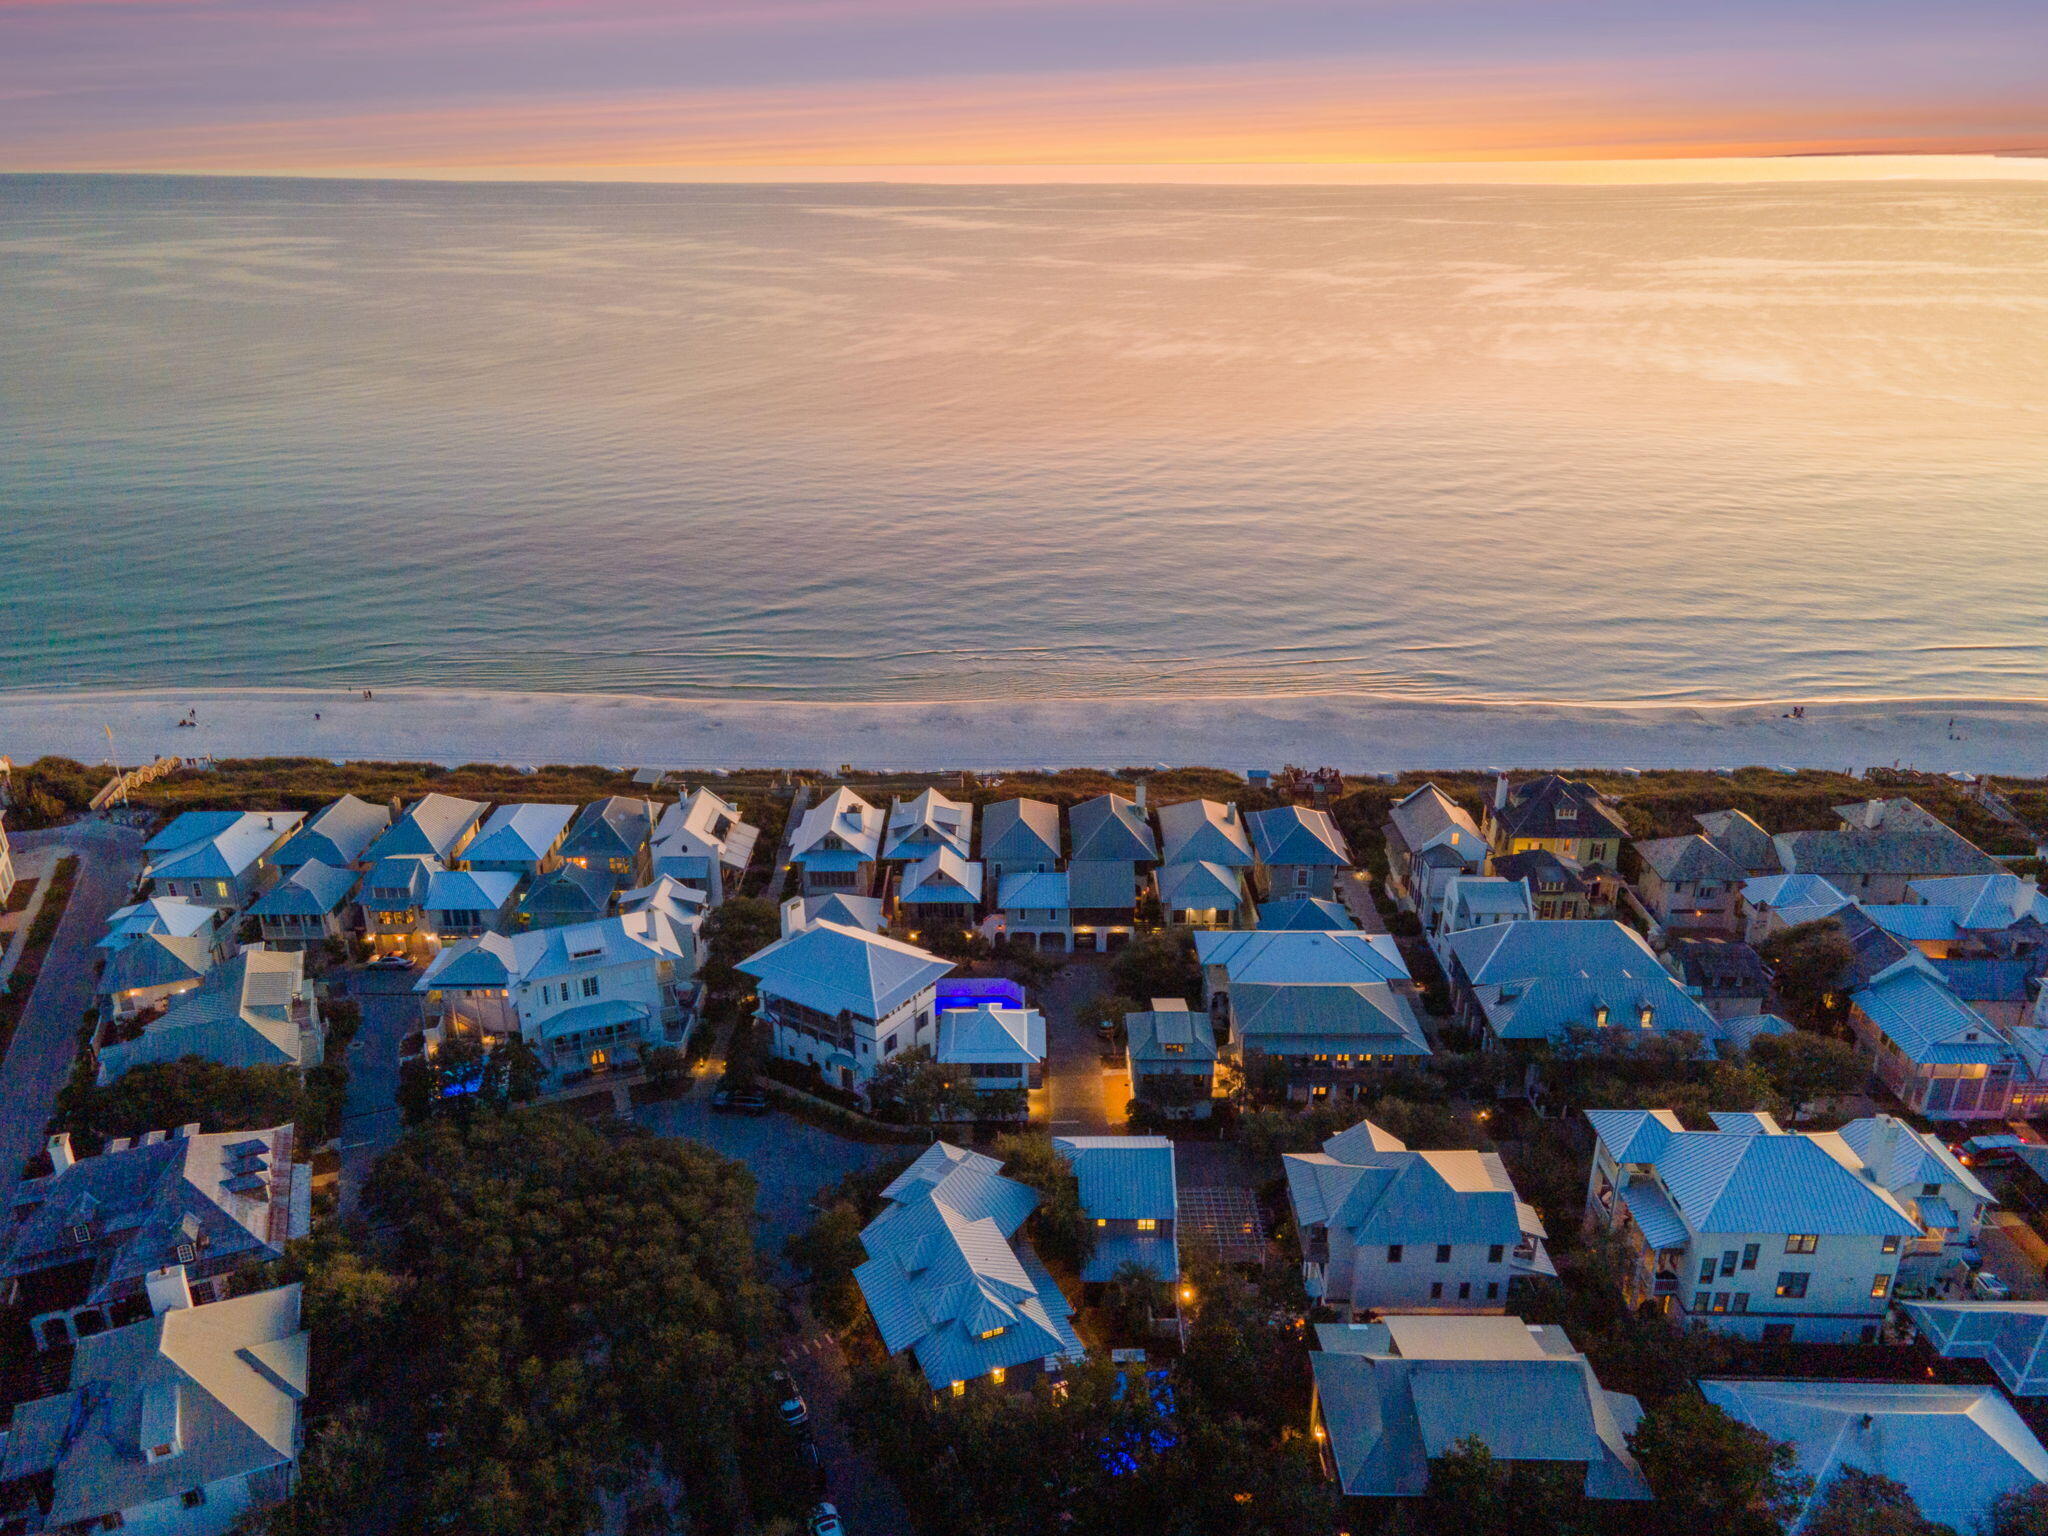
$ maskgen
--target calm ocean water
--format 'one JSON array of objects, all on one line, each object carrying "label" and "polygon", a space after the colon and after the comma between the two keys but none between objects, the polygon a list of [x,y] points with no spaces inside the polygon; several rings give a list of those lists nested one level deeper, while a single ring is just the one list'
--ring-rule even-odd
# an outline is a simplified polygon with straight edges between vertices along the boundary
[{"label": "calm ocean water", "polygon": [[2048,695],[2048,184],[1923,184],[1654,188],[1056,188],[463,186],[0,177],[0,687],[426,684],[803,699],[1279,694],[1359,689],[1437,697],[1586,700]]}]

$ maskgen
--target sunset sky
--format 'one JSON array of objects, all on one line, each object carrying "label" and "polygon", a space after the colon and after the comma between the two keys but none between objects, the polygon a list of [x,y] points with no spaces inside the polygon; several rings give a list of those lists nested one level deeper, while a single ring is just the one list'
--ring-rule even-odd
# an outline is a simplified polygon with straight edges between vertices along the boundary
[{"label": "sunset sky", "polygon": [[1387,163],[1560,162],[1824,153],[2048,152],[2048,5],[2036,0],[1071,0],[0,0],[0,170],[150,170],[485,177],[683,179],[926,168],[950,177],[980,166],[1025,176],[1063,167],[1272,167],[1276,176]]}]

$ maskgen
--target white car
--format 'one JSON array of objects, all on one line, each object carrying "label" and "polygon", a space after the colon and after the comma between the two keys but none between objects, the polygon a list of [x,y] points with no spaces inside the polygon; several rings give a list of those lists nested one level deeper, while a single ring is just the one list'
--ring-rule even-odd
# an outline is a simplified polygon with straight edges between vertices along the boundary
[{"label": "white car", "polygon": [[1999,1301],[2010,1299],[2010,1288],[1994,1273],[1988,1270],[1979,1270],[1972,1279],[1971,1286],[1973,1293],[1981,1299]]},{"label": "white car", "polygon": [[845,1536],[845,1530],[834,1505],[828,1502],[821,1502],[812,1508],[807,1525],[809,1536]]}]

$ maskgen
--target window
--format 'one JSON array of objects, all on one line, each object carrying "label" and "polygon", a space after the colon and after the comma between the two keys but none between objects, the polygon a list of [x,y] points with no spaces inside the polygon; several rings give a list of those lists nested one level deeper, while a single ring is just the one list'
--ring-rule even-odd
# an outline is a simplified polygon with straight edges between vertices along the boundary
[{"label": "window", "polygon": [[593,976],[581,978],[580,988],[582,997],[595,997],[599,994],[600,978]]},{"label": "window", "polygon": [[1897,1234],[1886,1236],[1883,1240],[1881,1249],[1882,1253],[1889,1255],[1897,1253],[1900,1245],[1900,1239]]},{"label": "window", "polygon": [[1404,1244],[1393,1244],[1388,1246],[1387,1255],[1387,1263],[1394,1264],[1403,1262]]},{"label": "window", "polygon": [[1737,1265],[1738,1255],[1737,1250],[1728,1250],[1723,1252],[1720,1263],[1720,1274],[1724,1277],[1734,1273]]},{"label": "window", "polygon": [[1487,1286],[1486,1295],[1488,1300],[1493,1300],[1498,1298],[1499,1290],[1499,1284],[1496,1282],[1489,1282]]},{"label": "window", "polygon": [[1729,1310],[1730,1300],[1730,1293],[1716,1293],[1713,1298],[1712,1309],[1714,1313],[1723,1313]]},{"label": "window", "polygon": [[1438,1300],[1442,1299],[1444,1287],[1442,1282],[1436,1282],[1431,1284],[1430,1289],[1430,1299],[1434,1300]]},{"label": "window", "polygon": [[1796,1234],[1787,1236],[1785,1253],[1814,1254],[1817,1250],[1818,1235],[1810,1234]]},{"label": "window", "polygon": [[1696,1313],[1706,1312],[1709,1308],[1710,1296],[1707,1291],[1701,1290],[1694,1294],[1691,1310]]},{"label": "window", "polygon": [[951,1393],[955,1398],[964,1395],[965,1387],[965,1381],[956,1380],[951,1383]]},{"label": "window", "polygon": [[1156,1219],[1142,1218],[1136,1220],[1136,1229],[1141,1232],[1149,1232],[1156,1231],[1158,1224]]},{"label": "window", "polygon": [[1436,1249],[1436,1263],[1445,1264],[1451,1262],[1452,1252],[1452,1245],[1446,1244],[1439,1244]]},{"label": "window", "polygon": [[1709,1256],[1701,1261],[1699,1279],[1702,1284],[1710,1282],[1715,1278],[1716,1264],[1713,1256]]},{"label": "window", "polygon": [[1002,1367],[996,1367],[990,1371],[989,1378],[992,1383],[999,1385],[1003,1383],[1006,1377],[1006,1370]]},{"label": "window", "polygon": [[196,1246],[189,1242],[176,1244],[175,1253],[176,1262],[183,1264],[192,1264],[196,1258]]},{"label": "window", "polygon": [[1873,1280],[1870,1294],[1874,1298],[1883,1298],[1888,1295],[1892,1276],[1880,1272]]},{"label": "window", "polygon": [[1472,1287],[1470,1282],[1462,1282],[1459,1287],[1459,1300],[1470,1300],[1471,1291]]},{"label": "window", "polygon": [[1921,1187],[1921,1198],[1931,1198],[1940,1196],[1942,1185],[1938,1183],[1924,1183]]},{"label": "window", "polygon": [[182,1505],[187,1508],[195,1508],[203,1506],[207,1501],[204,1487],[195,1487],[185,1491],[182,1496]]},{"label": "window", "polygon": [[1297,888],[1306,888],[1309,884],[1310,870],[1306,867],[1298,867],[1295,872],[1295,884]]},{"label": "window", "polygon": [[1743,1247],[1740,1267],[1743,1271],[1755,1270],[1759,1256],[1760,1245],[1752,1243]]},{"label": "window", "polygon": [[1504,1245],[1496,1244],[1489,1247],[1488,1262],[1492,1264],[1498,1264],[1504,1261]]},{"label": "window", "polygon": [[1731,1298],[1731,1305],[1730,1310],[1735,1313],[1746,1313],[1748,1309],[1748,1293],[1734,1293]]},{"label": "window", "polygon": [[1810,1276],[1808,1272],[1780,1272],[1777,1278],[1776,1295],[1781,1298],[1792,1299],[1803,1299],[1806,1295]]}]

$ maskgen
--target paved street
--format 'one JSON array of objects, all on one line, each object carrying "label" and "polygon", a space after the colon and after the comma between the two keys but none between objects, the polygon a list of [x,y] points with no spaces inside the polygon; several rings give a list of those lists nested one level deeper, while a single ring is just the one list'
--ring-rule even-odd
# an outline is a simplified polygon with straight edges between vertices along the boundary
[{"label": "paved street", "polygon": [[1979,1245],[1984,1257],[1984,1266],[2007,1284],[2014,1298],[2033,1301],[2048,1299],[2048,1278],[2044,1278],[2044,1268],[2048,1268],[2048,1243],[2016,1212],[1995,1210],[1989,1214],[1980,1232]]},{"label": "paved street", "polygon": [[413,970],[359,970],[336,978],[336,994],[356,1000],[362,1008],[361,1026],[348,1051],[349,1083],[337,1145],[340,1156],[340,1202],[343,1215],[353,1211],[364,1181],[376,1159],[399,1139],[403,1129],[396,1103],[400,1043],[421,1022],[420,1001],[411,989],[418,973]]},{"label": "paved street", "polygon": [[9,1209],[23,1162],[41,1148],[54,1097],[68,1076],[77,1048],[77,1031],[94,1000],[93,949],[111,912],[125,903],[140,869],[141,834],[130,829],[92,820],[53,830],[11,834],[16,850],[57,849],[78,855],[80,863],[71,899],[0,1071],[0,1210]]},{"label": "paved street", "polygon": [[819,1452],[826,1485],[823,1497],[835,1504],[849,1532],[862,1536],[909,1536],[910,1520],[892,1481],[853,1445],[840,1409],[847,1385],[846,1361],[836,1339],[800,1310],[797,1335],[784,1350],[784,1359],[810,1409],[810,1424]]}]

